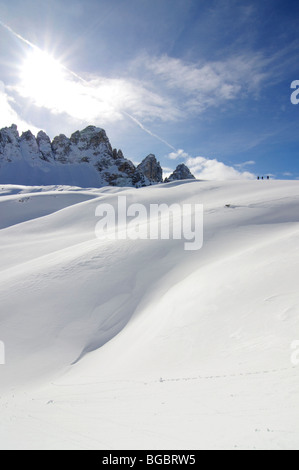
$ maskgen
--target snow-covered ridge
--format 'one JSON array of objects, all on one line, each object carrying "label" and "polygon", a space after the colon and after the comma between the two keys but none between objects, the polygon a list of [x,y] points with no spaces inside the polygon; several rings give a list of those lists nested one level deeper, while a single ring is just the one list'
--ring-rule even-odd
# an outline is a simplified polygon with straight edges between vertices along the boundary
[{"label": "snow-covered ridge", "polygon": [[[38,185],[67,185],[85,187],[97,187],[110,186],[139,188],[163,182],[163,172],[160,164],[154,155],[148,155],[137,168],[130,160],[125,158],[121,150],[113,149],[104,129],[93,126],[89,126],[84,130],[76,132],[69,138],[62,134],[54,138],[52,142],[45,132],[40,131],[36,138],[31,131],[24,132],[20,137],[16,124],[0,130],[0,183],[5,184]],[[172,179],[176,179],[174,174]]]}]

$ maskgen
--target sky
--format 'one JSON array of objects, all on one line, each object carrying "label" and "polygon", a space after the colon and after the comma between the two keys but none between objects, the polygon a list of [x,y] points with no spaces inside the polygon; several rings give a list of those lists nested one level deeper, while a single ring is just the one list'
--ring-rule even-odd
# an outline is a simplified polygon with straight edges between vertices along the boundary
[{"label": "sky", "polygon": [[121,148],[125,156],[137,163],[150,153],[154,153],[163,166],[166,175],[180,163],[186,163],[198,179],[244,179],[265,175],[280,179],[299,179],[299,110],[294,82],[299,79],[299,1],[286,0],[92,0],[0,0],[0,128],[16,123],[20,131],[31,129],[34,133],[43,128],[51,138],[62,133],[68,136],[90,124],[105,129],[113,147]]}]

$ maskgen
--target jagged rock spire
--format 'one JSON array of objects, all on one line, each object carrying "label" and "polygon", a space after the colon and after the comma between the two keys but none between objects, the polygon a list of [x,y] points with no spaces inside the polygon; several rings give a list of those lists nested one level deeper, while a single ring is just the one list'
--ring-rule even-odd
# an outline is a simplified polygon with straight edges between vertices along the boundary
[{"label": "jagged rock spire", "polygon": [[151,154],[150,153],[137,167],[137,171],[138,171],[143,174],[150,184],[162,183],[163,181],[163,172],[162,168],[160,164],[157,160],[155,155]]}]

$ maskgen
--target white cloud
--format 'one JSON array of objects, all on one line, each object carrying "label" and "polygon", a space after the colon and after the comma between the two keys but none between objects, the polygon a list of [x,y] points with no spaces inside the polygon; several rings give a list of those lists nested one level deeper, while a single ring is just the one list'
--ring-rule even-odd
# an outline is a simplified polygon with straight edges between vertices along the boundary
[{"label": "white cloud", "polygon": [[230,166],[224,164],[215,159],[208,159],[204,157],[194,157],[196,158],[189,157],[186,163],[189,167],[194,176],[199,179],[210,180],[229,180],[252,179],[256,179],[255,175],[249,172],[241,172]]},{"label": "white cloud", "polygon": [[167,167],[163,166],[163,177],[164,179],[169,177],[174,171],[174,169]]},{"label": "white cloud", "polygon": [[169,153],[168,157],[169,159],[174,160],[181,158],[187,158],[189,157],[188,153],[187,153],[182,149],[177,149],[179,150]]},{"label": "white cloud", "polygon": [[[169,160],[174,160],[178,158],[184,159],[191,172],[197,179],[214,180],[229,180],[252,179],[256,178],[254,174],[246,171],[239,171],[235,168],[224,164],[216,159],[210,159],[203,157],[192,157],[182,149],[180,149],[175,152],[171,152],[168,156]],[[235,166],[241,170],[248,165],[254,165],[255,161],[249,161]],[[166,172],[170,174],[173,171],[168,168]]]},{"label": "white cloud", "polygon": [[12,124],[16,124],[20,131],[26,131],[30,128],[34,133],[38,133],[38,129],[34,126],[23,120],[13,108],[14,101],[12,97],[7,93],[4,83],[0,80],[0,128],[6,127]]}]

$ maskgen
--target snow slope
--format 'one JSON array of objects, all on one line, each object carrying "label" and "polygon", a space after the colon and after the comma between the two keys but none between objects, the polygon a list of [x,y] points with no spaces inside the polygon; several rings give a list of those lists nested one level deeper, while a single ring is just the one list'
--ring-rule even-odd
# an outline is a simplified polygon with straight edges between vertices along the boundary
[{"label": "snow slope", "polygon": [[[110,188],[83,190],[65,187],[33,188],[2,186],[0,197],[0,339],[6,346],[6,366],[0,366],[0,448],[151,449],[254,449],[299,448],[298,369],[291,362],[291,343],[299,339],[298,292],[299,182],[214,182],[191,181],[138,189]],[[99,203],[109,203],[117,207],[118,195],[126,195],[130,203],[204,203],[204,247],[198,252],[184,252],[184,240],[96,240],[95,235],[95,210]]]}]

